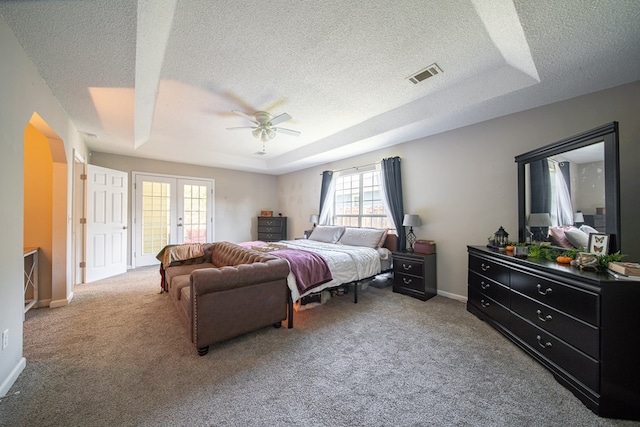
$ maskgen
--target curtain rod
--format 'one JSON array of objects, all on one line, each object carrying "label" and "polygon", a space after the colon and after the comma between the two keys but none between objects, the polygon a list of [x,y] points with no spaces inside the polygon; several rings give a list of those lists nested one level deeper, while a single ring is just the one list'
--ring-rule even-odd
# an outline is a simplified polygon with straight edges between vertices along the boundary
[{"label": "curtain rod", "polygon": [[[350,167],[336,170],[332,170],[334,173],[352,169],[356,169],[357,170],[361,168],[364,168],[373,166],[377,166],[379,163],[378,161],[377,163],[373,163],[364,165]],[[319,174],[322,175],[322,173]]]}]

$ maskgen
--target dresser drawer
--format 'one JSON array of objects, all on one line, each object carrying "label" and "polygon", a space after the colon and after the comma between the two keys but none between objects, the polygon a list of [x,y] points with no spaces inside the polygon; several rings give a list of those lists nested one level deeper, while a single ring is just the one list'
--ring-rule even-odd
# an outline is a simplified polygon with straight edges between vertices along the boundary
[{"label": "dresser drawer", "polygon": [[509,284],[509,269],[504,266],[488,260],[470,255],[469,260],[469,268],[470,270],[508,286]]},{"label": "dresser drawer", "polygon": [[599,365],[598,361],[580,352],[548,332],[528,322],[517,315],[511,315],[511,328],[512,332],[538,354],[545,358],[593,391],[599,393]]},{"label": "dresser drawer", "polygon": [[259,226],[258,229],[258,233],[278,233],[282,234],[283,231],[281,226]]},{"label": "dresser drawer", "polygon": [[258,233],[258,240],[263,241],[272,241],[287,240],[283,237],[285,236],[281,233]]},{"label": "dresser drawer", "polygon": [[487,296],[508,308],[510,307],[510,290],[505,286],[495,281],[480,275],[472,271],[469,271],[468,280],[469,287],[474,290]]},{"label": "dresser drawer", "polygon": [[258,220],[258,227],[277,227],[282,228],[285,222],[285,218],[279,218],[259,217]]},{"label": "dresser drawer", "polygon": [[469,294],[469,302],[482,312],[506,327],[509,322],[510,313],[508,309],[487,296],[469,286],[468,292]]},{"label": "dresser drawer", "polygon": [[564,313],[540,303],[537,301],[514,292],[511,298],[511,310],[515,312],[525,319],[543,329],[551,333],[594,358],[599,360],[599,329],[585,322],[569,316]]},{"label": "dresser drawer", "polygon": [[511,273],[511,288],[529,297],[591,324],[595,326],[599,326],[599,298],[598,294],[540,277],[514,270]]}]

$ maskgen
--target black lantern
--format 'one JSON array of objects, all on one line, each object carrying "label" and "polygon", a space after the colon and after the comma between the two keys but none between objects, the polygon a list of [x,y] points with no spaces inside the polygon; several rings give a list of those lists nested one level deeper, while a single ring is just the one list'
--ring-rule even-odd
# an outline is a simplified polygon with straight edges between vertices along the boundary
[{"label": "black lantern", "polygon": [[505,247],[508,243],[508,233],[504,230],[502,226],[500,226],[500,228],[494,233],[493,244],[494,246],[499,247]]}]

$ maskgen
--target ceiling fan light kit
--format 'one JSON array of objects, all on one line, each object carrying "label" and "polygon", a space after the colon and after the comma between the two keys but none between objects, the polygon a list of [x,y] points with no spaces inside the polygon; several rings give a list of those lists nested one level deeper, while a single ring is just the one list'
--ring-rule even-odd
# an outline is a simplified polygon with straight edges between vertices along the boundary
[{"label": "ceiling fan light kit", "polygon": [[233,112],[251,121],[256,126],[250,126],[227,128],[228,130],[247,129],[252,129],[252,134],[255,138],[260,139],[263,143],[274,138],[278,132],[293,136],[297,136],[301,133],[299,131],[277,127],[276,125],[292,118],[289,114],[284,113],[274,117],[269,113],[264,111],[259,111],[254,114],[253,117],[241,111],[233,110]]}]

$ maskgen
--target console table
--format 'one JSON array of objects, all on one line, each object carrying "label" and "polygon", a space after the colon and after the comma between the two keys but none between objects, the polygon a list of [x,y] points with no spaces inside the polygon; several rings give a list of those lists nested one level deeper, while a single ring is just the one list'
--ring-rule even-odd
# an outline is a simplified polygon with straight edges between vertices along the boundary
[{"label": "console table", "polygon": [[38,299],[38,254],[39,248],[35,247],[31,247],[23,249],[24,261],[24,314],[37,303]]},{"label": "console table", "polygon": [[596,414],[605,417],[640,420],[640,282],[616,280],[606,273],[598,273],[543,260],[521,259],[483,247],[469,246],[468,293],[467,310],[491,325],[548,369],[560,383],[566,387]]}]

